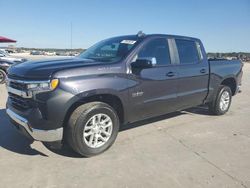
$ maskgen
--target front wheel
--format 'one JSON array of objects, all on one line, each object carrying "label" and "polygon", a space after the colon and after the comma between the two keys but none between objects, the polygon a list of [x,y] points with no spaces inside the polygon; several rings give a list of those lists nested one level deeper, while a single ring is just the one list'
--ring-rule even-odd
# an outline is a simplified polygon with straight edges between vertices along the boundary
[{"label": "front wheel", "polygon": [[116,112],[112,107],[105,103],[99,102],[91,102],[80,106],[73,112],[69,120],[66,132],[68,144],[78,153],[86,157],[90,157],[101,153],[108,149],[114,142],[117,136],[119,129],[119,119]]},{"label": "front wheel", "polygon": [[6,75],[5,71],[4,71],[0,69],[0,84],[1,84],[5,83],[7,75],[6,77]]},{"label": "front wheel", "polygon": [[209,105],[209,111],[213,114],[218,115],[222,115],[226,113],[229,109],[231,104],[232,97],[232,93],[231,89],[227,86],[220,86],[219,90],[218,91],[217,95],[213,102],[212,101]]}]

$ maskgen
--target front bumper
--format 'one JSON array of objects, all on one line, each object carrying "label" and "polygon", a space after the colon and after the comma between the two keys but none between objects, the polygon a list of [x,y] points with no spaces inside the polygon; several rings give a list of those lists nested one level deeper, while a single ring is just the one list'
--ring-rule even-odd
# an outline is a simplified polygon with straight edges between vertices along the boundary
[{"label": "front bumper", "polygon": [[32,128],[29,124],[28,120],[19,115],[13,111],[9,109],[7,109],[6,112],[11,119],[13,121],[23,128],[31,137],[35,140],[46,142],[50,142],[61,141],[63,137],[63,129],[62,127],[57,129],[49,130],[43,130]]}]

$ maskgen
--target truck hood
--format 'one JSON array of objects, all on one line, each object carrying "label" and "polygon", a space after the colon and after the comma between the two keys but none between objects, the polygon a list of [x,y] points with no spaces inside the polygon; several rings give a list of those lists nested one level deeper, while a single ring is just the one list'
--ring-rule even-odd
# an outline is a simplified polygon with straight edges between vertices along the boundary
[{"label": "truck hood", "polygon": [[73,68],[82,67],[86,66],[99,65],[102,63],[100,62],[96,62],[92,60],[87,59],[75,58],[67,58],[65,59],[55,59],[51,60],[33,61],[29,61],[13,65],[12,67],[8,69],[8,75],[11,77],[23,78],[28,79],[36,79],[34,80],[43,79],[49,79],[53,73],[57,72],[58,71]]}]

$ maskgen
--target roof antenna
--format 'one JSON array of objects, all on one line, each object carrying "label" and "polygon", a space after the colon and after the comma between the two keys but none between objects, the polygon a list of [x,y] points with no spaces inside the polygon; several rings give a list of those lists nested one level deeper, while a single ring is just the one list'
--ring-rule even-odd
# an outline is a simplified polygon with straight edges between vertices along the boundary
[{"label": "roof antenna", "polygon": [[143,33],[143,31],[139,31],[137,34],[138,37],[143,37],[147,34]]}]

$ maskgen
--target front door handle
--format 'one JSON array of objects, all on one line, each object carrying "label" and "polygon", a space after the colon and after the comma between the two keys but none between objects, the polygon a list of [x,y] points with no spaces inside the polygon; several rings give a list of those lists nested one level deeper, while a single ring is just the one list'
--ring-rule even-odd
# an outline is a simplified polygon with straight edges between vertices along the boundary
[{"label": "front door handle", "polygon": [[201,69],[200,72],[201,73],[203,74],[206,73],[206,69]]},{"label": "front door handle", "polygon": [[173,72],[169,72],[165,75],[168,77],[174,77],[175,75],[175,73]]}]

